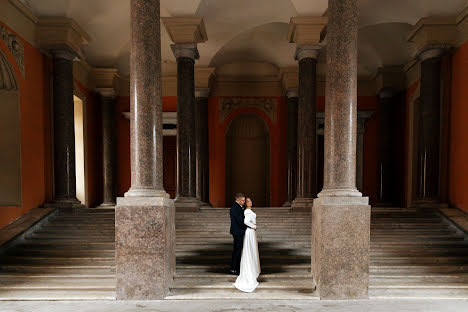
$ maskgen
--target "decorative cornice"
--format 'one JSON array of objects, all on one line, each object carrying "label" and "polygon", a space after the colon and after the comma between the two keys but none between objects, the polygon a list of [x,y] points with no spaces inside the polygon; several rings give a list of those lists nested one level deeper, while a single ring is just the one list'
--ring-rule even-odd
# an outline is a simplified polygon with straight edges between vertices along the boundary
[{"label": "decorative cornice", "polygon": [[290,20],[288,38],[290,43],[295,43],[298,45],[314,45],[318,44],[321,40],[321,35],[328,21],[328,17],[292,17]]},{"label": "decorative cornice", "polygon": [[25,77],[24,53],[24,48],[23,41],[4,26],[0,24],[0,38],[5,44],[10,52],[14,57],[19,69],[22,74],[23,78]]},{"label": "decorative cornice", "polygon": [[81,48],[81,45],[86,44],[91,40],[88,34],[71,18],[55,17],[47,17],[45,18],[40,18],[37,24],[37,42],[40,47],[47,50],[62,49],[67,48],[73,51],[79,58],[84,58],[84,54]]},{"label": "decorative cornice", "polygon": [[38,19],[30,9],[20,1],[18,0],[9,0],[10,3],[20,12],[33,23],[37,23]]},{"label": "decorative cornice", "polygon": [[93,68],[90,73],[90,77],[91,83],[90,83],[93,87],[95,89],[117,89],[116,86],[116,78],[118,78],[117,74],[118,70],[113,68]]},{"label": "decorative cornice", "polygon": [[281,70],[282,78],[281,78],[284,91],[286,92],[288,90],[293,89],[297,89],[299,84],[298,79],[298,68],[296,67],[283,67],[285,68],[281,68]]},{"label": "decorative cornice", "polygon": [[0,90],[14,91],[18,90],[18,84],[16,80],[14,72],[9,63],[4,55],[0,49]]},{"label": "decorative cornice", "polygon": [[199,17],[162,17],[161,19],[168,33],[170,38],[174,43],[178,44],[189,43],[193,44],[202,43],[208,40],[204,23],[203,19]]},{"label": "decorative cornice", "polygon": [[215,67],[195,67],[195,88],[210,88],[212,80],[214,76]]},{"label": "decorative cornice", "polygon": [[416,51],[416,57],[422,52],[427,49],[428,46],[442,45],[447,46],[456,46],[458,42],[458,37],[457,22],[455,17],[427,17],[419,20],[415,25],[407,37],[407,41],[415,44]]},{"label": "decorative cornice", "polygon": [[276,122],[277,116],[277,104],[275,99],[269,98],[250,98],[244,97],[240,98],[236,97],[229,97],[225,98],[222,98],[219,104],[219,119],[222,123],[226,117],[233,111],[243,107],[247,107],[259,109],[269,116],[270,119],[274,122]]}]

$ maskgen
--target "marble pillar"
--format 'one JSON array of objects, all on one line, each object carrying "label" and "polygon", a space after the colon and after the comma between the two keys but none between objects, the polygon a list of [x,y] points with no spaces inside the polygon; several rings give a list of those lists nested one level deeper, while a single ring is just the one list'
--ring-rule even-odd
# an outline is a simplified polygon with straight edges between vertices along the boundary
[{"label": "marble pillar", "polygon": [[310,210],[313,205],[313,200],[316,196],[316,183],[317,179],[316,160],[316,69],[317,59],[321,46],[299,46],[296,51],[296,58],[299,63],[298,111],[297,124],[297,176],[296,195],[291,205],[294,210]]},{"label": "marble pillar", "polygon": [[394,177],[395,169],[393,165],[394,164],[393,145],[394,141],[393,139],[394,131],[393,127],[394,121],[392,117],[392,113],[395,108],[393,104],[394,91],[390,88],[383,88],[378,95],[380,102],[380,121],[378,149],[379,164],[378,162],[379,184],[377,202],[378,206],[392,206],[394,203],[395,195],[393,190],[395,181]]},{"label": "marble pillar", "polygon": [[100,207],[111,207],[115,206],[116,200],[115,196],[116,184],[116,141],[114,107],[116,96],[115,91],[112,89],[101,88],[96,90],[101,95],[101,109],[102,131],[102,149],[103,183],[103,201]]},{"label": "marble pillar", "polygon": [[327,42],[327,61],[324,154],[324,187],[315,200],[312,212],[312,244],[311,265],[313,277],[317,287],[317,291],[321,299],[351,299],[368,298],[369,272],[370,224],[370,208],[367,197],[363,197],[356,187],[357,94],[357,45],[358,15],[357,0],[329,0],[328,11]]},{"label": "marble pillar", "polygon": [[130,54],[130,144],[131,168],[131,186],[125,197],[117,199],[115,220],[116,260],[116,287],[117,299],[136,300],[163,299],[169,290],[175,270],[175,215],[173,202],[163,188],[162,154],[163,146],[161,88],[161,49],[160,26],[160,0],[130,0],[131,49]]},{"label": "marble pillar", "polygon": [[198,211],[200,206],[200,202],[196,197],[196,165],[197,161],[196,156],[195,110],[194,77],[194,68],[195,60],[199,58],[198,52],[196,44],[172,44],[172,48],[177,61],[177,193],[174,201],[177,211]]},{"label": "marble pillar", "polygon": [[291,89],[286,91],[287,103],[287,149],[287,184],[286,201],[283,206],[289,207],[296,196],[297,176],[297,131],[298,109],[298,93],[296,89]]},{"label": "marble pillar", "polygon": [[443,53],[442,49],[433,48],[435,49],[428,49],[420,54],[421,66],[420,105],[419,110],[418,139],[417,170],[417,203],[422,205],[436,203],[440,202],[439,182],[440,160],[440,119],[441,105],[440,98],[441,76],[441,57]]},{"label": "marble pillar", "polygon": [[53,58],[53,127],[54,138],[53,140],[54,162],[54,198],[52,202],[44,204],[48,207],[69,208],[83,207],[76,197],[76,175],[75,144],[74,115],[74,105],[73,66],[73,60],[76,54],[65,47],[64,49],[56,49],[51,51]]},{"label": "marble pillar", "polygon": [[197,197],[203,207],[210,207],[212,206],[209,200],[209,157],[208,124],[208,108],[209,88],[197,88],[195,91],[195,116],[196,150],[196,156],[197,160],[196,167],[196,175],[197,179],[196,183]]}]

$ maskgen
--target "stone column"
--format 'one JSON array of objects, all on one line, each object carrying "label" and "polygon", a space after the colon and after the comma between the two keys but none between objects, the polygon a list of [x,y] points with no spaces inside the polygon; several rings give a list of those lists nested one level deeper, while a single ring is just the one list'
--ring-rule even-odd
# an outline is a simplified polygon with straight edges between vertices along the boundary
[{"label": "stone column", "polygon": [[325,112],[325,135],[324,186],[314,203],[312,211],[312,273],[321,299],[349,299],[368,298],[369,268],[370,210],[367,197],[363,197],[356,187],[357,70],[357,41],[358,17],[357,0],[329,0],[328,10],[327,49],[326,101]]},{"label": "stone column", "polygon": [[316,174],[316,81],[316,67],[317,59],[321,46],[301,46],[296,49],[296,59],[299,63],[298,111],[297,124],[297,178],[296,195],[294,200],[291,205],[294,210],[310,210],[313,204],[313,200],[316,195],[316,183],[317,179]]},{"label": "stone column", "polygon": [[417,168],[417,204],[423,205],[427,204],[429,205],[440,202],[439,182],[440,158],[440,119],[441,105],[440,101],[441,67],[441,56],[444,50],[436,48],[429,48],[419,55],[421,62],[421,76],[420,97],[419,118]]},{"label": "stone column", "polygon": [[50,50],[53,56],[53,116],[54,140],[53,144],[54,156],[54,201],[45,205],[49,207],[67,208],[82,207],[81,203],[76,198],[75,140],[74,121],[74,102],[73,98],[74,94],[73,77],[73,60],[77,55],[68,48]]},{"label": "stone column", "polygon": [[197,163],[196,152],[195,113],[194,76],[194,68],[195,60],[199,58],[198,52],[196,44],[173,44],[172,48],[177,61],[177,193],[174,202],[178,211],[198,211],[200,206],[200,202],[196,197],[196,167]]},{"label": "stone column", "polygon": [[394,148],[393,143],[393,134],[394,136],[392,112],[394,110],[393,101],[394,91],[389,88],[382,88],[378,94],[380,101],[380,123],[378,147],[379,163],[378,162],[379,182],[378,196],[377,201],[379,206],[393,206],[394,196],[393,190],[395,181],[394,178],[393,153],[392,152]]},{"label": "stone column", "polygon": [[103,190],[103,201],[100,207],[111,207],[115,206],[116,198],[115,199],[116,177],[116,140],[115,127],[116,127],[114,115],[114,105],[116,97],[116,92],[112,89],[99,88],[96,91],[100,94],[101,98],[102,141]]},{"label": "stone column", "polygon": [[196,156],[197,160],[196,169],[196,174],[197,180],[196,182],[197,198],[201,203],[202,206],[208,207],[212,206],[209,200],[209,162],[208,117],[208,108],[209,88],[197,88],[195,91],[195,111],[196,119],[195,117],[196,126],[195,124],[196,134]]},{"label": "stone column", "polygon": [[130,82],[130,144],[131,166],[131,186],[125,197],[117,199],[115,222],[116,228],[116,285],[117,299],[139,300],[152,299],[163,299],[167,293],[175,271],[175,226],[173,202],[163,188],[162,153],[163,135],[162,130],[161,71],[160,6],[159,0],[130,0],[131,21]]},{"label": "stone column", "polygon": [[292,201],[296,198],[297,180],[297,131],[298,109],[298,94],[297,89],[291,89],[286,91],[287,103],[288,110],[287,135],[287,184],[286,201],[283,206],[291,206]]}]

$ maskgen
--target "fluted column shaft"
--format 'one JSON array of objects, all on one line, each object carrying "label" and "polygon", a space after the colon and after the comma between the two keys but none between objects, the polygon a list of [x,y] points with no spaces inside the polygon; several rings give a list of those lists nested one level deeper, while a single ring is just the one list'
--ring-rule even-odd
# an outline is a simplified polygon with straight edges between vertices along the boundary
[{"label": "fluted column shaft", "polygon": [[289,206],[296,196],[297,182],[297,132],[298,110],[298,97],[297,90],[288,90],[286,94],[287,100],[288,119],[287,122],[287,186],[286,201],[285,206]]},{"label": "fluted column shaft", "polygon": [[432,51],[426,51],[428,58],[422,55],[423,59],[421,63],[421,68],[420,107],[418,151],[418,163],[417,198],[421,200],[439,200],[439,168],[440,152],[439,148],[440,142],[440,77],[441,73],[440,64],[441,59],[439,54],[434,55],[428,54]]},{"label": "fluted column shaft", "polygon": [[200,88],[195,91],[195,104],[196,126],[195,124],[196,132],[196,153],[197,157],[196,172],[197,180],[196,184],[197,194],[197,198],[201,201],[203,205],[212,206],[209,202],[209,157],[208,122],[208,106],[209,88]]},{"label": "fluted column shaft", "polygon": [[115,157],[116,149],[115,142],[116,144],[115,123],[114,112],[115,94],[109,93],[101,92],[101,103],[102,125],[102,154],[103,176],[103,202],[100,206],[111,206],[115,205],[116,168]]},{"label": "fluted column shaft", "polygon": [[163,189],[163,160],[162,156],[163,146],[162,119],[161,84],[161,50],[159,8],[159,0],[150,0],[146,1],[132,0],[131,5],[131,19],[130,86],[130,147],[131,169],[131,187],[125,196],[157,196],[166,195]]},{"label": "fluted column shaft", "polygon": [[80,204],[76,198],[76,180],[75,157],[75,142],[74,119],[74,102],[73,97],[74,93],[73,80],[73,63],[74,53],[66,49],[61,50],[52,50],[53,60],[53,112],[54,134],[54,202]]}]

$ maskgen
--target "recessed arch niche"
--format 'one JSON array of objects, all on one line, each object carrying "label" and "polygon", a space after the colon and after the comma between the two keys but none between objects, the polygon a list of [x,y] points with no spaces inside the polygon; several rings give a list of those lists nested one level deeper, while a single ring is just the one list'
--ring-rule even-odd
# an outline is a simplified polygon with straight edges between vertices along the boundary
[{"label": "recessed arch niche", "polygon": [[21,175],[21,146],[20,123],[20,113],[19,90],[18,82],[16,76],[5,55],[0,50],[0,146],[0,206],[21,206],[22,202]]},{"label": "recessed arch niche", "polygon": [[264,121],[258,116],[251,114],[241,114],[233,119],[228,128],[226,135],[226,204],[229,205],[233,202],[235,193],[243,192],[247,197],[251,197],[255,206],[260,207],[268,207],[270,203],[270,135],[268,127]]}]

